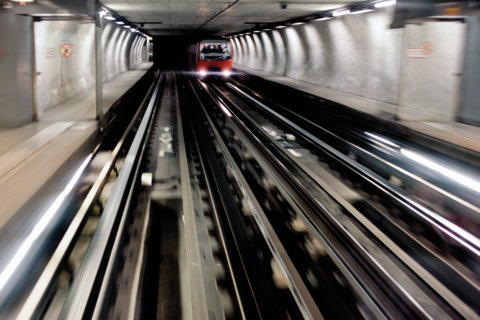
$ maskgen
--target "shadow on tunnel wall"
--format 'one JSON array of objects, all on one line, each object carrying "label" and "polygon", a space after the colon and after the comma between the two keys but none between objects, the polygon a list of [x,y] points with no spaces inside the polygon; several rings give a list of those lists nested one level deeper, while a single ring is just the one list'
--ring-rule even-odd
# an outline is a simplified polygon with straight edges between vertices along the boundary
[{"label": "shadow on tunnel wall", "polygon": [[189,38],[185,37],[165,36],[160,37],[154,37],[154,62],[160,69],[187,70],[188,68],[188,62],[187,47],[189,43]]}]

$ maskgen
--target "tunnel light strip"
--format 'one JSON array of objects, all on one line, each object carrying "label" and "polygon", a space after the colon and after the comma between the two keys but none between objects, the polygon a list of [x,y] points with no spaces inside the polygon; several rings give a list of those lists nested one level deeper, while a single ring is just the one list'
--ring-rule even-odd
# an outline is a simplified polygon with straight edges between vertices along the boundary
[{"label": "tunnel light strip", "polygon": [[377,8],[381,8],[395,5],[396,4],[396,0],[391,0],[387,1],[384,1],[376,3],[375,2],[375,7]]},{"label": "tunnel light strip", "polygon": [[335,17],[346,15],[350,13],[350,10],[348,9],[340,9],[342,10],[337,10],[332,12],[332,15]]},{"label": "tunnel light strip", "polygon": [[[384,1],[373,1],[369,4],[366,4],[362,6],[347,6],[336,10],[317,13],[317,18],[309,17],[303,19],[312,19],[315,21],[324,21],[333,19],[334,17],[338,17],[350,14],[361,14],[370,12],[374,12],[373,6],[376,8],[391,6],[396,4],[396,0],[388,0]],[[278,29],[286,28],[288,26],[294,26],[301,25],[306,23],[306,21],[299,21],[295,22],[290,22],[285,25],[278,25],[274,26],[270,25],[268,26]],[[229,36],[232,37],[236,37],[240,36],[249,35],[253,33],[258,33],[262,31],[271,31],[273,28],[267,28],[260,30],[250,30],[250,32],[243,33]]]},{"label": "tunnel light strip", "polygon": [[349,13],[351,14],[359,14],[366,13],[374,11],[373,9],[361,9],[363,10],[353,11]]},{"label": "tunnel light strip", "polygon": [[58,211],[62,204],[78,182],[83,172],[93,156],[91,153],[83,162],[77,170],[72,178],[64,189],[46,211],[39,221],[35,225],[35,226],[31,232],[27,237],[3,271],[0,273],[0,290],[2,290],[15,271],[21,264],[31,247],[49,224],[52,219]]}]

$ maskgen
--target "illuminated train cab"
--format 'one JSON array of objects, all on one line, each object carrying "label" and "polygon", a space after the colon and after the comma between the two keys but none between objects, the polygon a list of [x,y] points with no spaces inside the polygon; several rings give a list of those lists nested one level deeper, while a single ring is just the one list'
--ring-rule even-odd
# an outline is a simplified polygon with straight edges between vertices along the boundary
[{"label": "illuminated train cab", "polygon": [[189,51],[191,55],[190,62],[194,71],[199,77],[204,78],[211,76],[218,76],[227,79],[230,77],[232,71],[233,57],[232,46],[229,40],[219,39],[209,39],[198,41],[195,45],[191,46]]}]

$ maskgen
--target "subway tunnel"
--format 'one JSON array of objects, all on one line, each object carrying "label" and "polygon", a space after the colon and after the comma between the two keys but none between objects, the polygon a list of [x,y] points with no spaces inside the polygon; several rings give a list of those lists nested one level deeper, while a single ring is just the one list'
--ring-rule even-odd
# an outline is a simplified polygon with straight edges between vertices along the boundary
[{"label": "subway tunnel", "polygon": [[480,319],[480,1],[400,0],[343,1],[327,0],[276,1],[272,0],[80,0],[0,0],[0,319]]}]

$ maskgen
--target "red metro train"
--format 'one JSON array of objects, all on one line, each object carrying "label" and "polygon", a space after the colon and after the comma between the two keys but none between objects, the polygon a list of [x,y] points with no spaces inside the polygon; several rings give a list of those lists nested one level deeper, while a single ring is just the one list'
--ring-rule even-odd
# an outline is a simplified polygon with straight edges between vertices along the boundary
[{"label": "red metro train", "polygon": [[210,39],[198,41],[196,44],[189,46],[190,60],[191,66],[195,73],[202,78],[209,76],[220,76],[225,79],[229,78],[232,72],[233,58],[233,52],[231,42],[225,39]]}]

